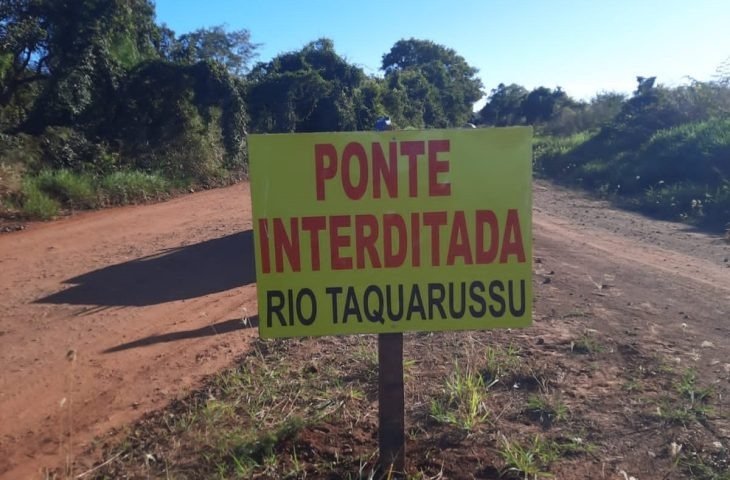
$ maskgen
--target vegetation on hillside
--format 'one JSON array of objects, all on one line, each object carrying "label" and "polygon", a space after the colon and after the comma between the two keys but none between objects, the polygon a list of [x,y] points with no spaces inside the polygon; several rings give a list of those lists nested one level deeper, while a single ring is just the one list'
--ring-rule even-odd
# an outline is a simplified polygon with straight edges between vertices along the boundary
[{"label": "vegetation on hillside", "polygon": [[637,77],[637,89],[628,97],[615,93],[600,93],[588,102],[573,99],[560,89],[540,87],[530,91],[517,84],[501,84],[491,92],[488,101],[479,113],[479,122],[487,126],[534,125],[538,134],[535,149],[535,171],[560,182],[579,186],[614,200],[619,204],[664,218],[687,221],[704,226],[730,228],[730,149],[730,77],[718,73],[718,80],[710,82],[694,82],[671,89],[657,84],[655,77]]},{"label": "vegetation on hillside", "polygon": [[[654,85],[654,79],[639,78],[639,85],[632,97],[621,103],[620,108],[614,116],[581,131],[566,131],[570,135],[544,137],[537,142],[535,150],[535,166],[537,171],[559,181],[578,185],[611,198],[626,206],[667,219],[688,221],[710,227],[730,227],[730,155],[730,86],[725,82],[701,83],[670,89]],[[545,131],[557,128],[548,124]],[[561,115],[554,119],[560,123]]]},{"label": "vegetation on hillside", "polygon": [[[0,0],[0,216],[51,218],[63,209],[90,208],[113,203],[157,198],[174,188],[222,185],[246,172],[246,132],[337,131],[371,129],[378,116],[389,114],[400,126],[445,127],[460,125],[470,119],[473,103],[483,96],[476,70],[452,49],[424,40],[400,40],[383,58],[383,77],[370,75],[338,54],[331,39],[320,39],[309,43],[298,51],[282,53],[268,62],[251,65],[258,49],[247,30],[229,31],[218,25],[179,35],[164,25],[156,25],[152,0]],[[84,202],[67,195],[83,184]]]},{"label": "vegetation on hillside", "polygon": [[[605,194],[650,213],[719,226],[730,220],[730,142],[727,130],[730,113],[730,88],[727,75],[718,75],[718,80],[670,88],[656,84],[655,77],[640,77],[636,91],[629,97],[607,91],[588,101],[575,100],[560,88],[540,87],[529,90],[517,84],[499,84],[479,112],[471,111],[484,92],[475,68],[454,50],[427,40],[402,39],[382,56],[381,75],[370,75],[338,53],[332,41],[321,37],[298,50],[281,53],[271,60],[253,65],[258,47],[247,30],[229,31],[219,25],[179,35],[156,21],[152,0],[0,0],[0,216],[50,218],[63,209],[87,208],[160,197],[177,188],[219,186],[246,174],[246,132],[294,132],[370,130],[379,116],[389,115],[396,127],[435,128],[460,127],[469,121],[483,126],[534,125],[540,137],[536,147],[536,170],[541,174]],[[85,201],[73,200],[66,192],[84,184]],[[54,178],[54,188],[41,178]]]}]

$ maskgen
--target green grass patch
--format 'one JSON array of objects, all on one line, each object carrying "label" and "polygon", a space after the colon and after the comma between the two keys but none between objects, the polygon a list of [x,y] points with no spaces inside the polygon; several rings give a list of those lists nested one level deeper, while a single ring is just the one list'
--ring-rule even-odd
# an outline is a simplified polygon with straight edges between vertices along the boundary
[{"label": "green grass patch", "polygon": [[666,423],[687,426],[697,422],[704,423],[714,414],[714,408],[709,404],[713,391],[710,387],[699,387],[696,371],[688,369],[672,384],[677,395],[673,396],[665,395],[658,400],[656,407],[656,416]]},{"label": "green grass patch", "polygon": [[702,403],[708,401],[712,393],[712,389],[708,387],[700,387],[697,383],[697,373],[692,369],[687,369],[682,375],[680,379],[675,382],[675,388],[681,396],[692,403]]},{"label": "green grass patch", "polygon": [[571,342],[571,352],[579,354],[583,354],[587,355],[600,353],[604,351],[604,348],[597,339],[593,337],[586,333],[577,339]]},{"label": "green grass patch", "polygon": [[505,347],[498,345],[487,347],[485,353],[486,366],[483,372],[488,381],[500,381],[510,385],[514,379],[523,373],[522,362],[519,349],[513,343]]},{"label": "green grass patch", "polygon": [[490,413],[486,405],[488,390],[494,383],[486,384],[482,375],[469,369],[463,370],[456,364],[452,373],[445,383],[442,395],[438,398],[431,401],[430,416],[439,422],[455,425],[467,431],[471,431],[488,420]]},{"label": "green grass patch", "polygon": [[158,174],[153,174],[136,171],[120,171],[104,176],[99,183],[100,192],[105,204],[120,205],[134,203],[141,203],[156,200],[160,200],[166,198],[174,187],[173,183],[166,178]]},{"label": "green grass patch", "polygon": [[536,435],[531,442],[523,443],[509,440],[502,434],[499,452],[506,464],[502,478],[526,479],[553,478],[552,474],[546,472],[550,465],[559,458],[560,452],[552,442],[546,441],[540,436]]},{"label": "green grass patch", "polygon": [[89,209],[103,206],[131,204],[167,199],[173,191],[183,189],[189,185],[183,181],[173,181],[161,175],[134,171],[119,171],[100,177],[95,177],[89,174],[82,174],[67,170],[44,170],[35,175],[27,175],[22,179],[16,179],[4,170],[0,168],[0,199],[6,211],[19,211],[23,217],[33,220],[47,220],[59,215],[62,210]]},{"label": "green grass patch", "polygon": [[[325,464],[330,460],[337,463],[337,458],[320,458],[313,467],[313,452],[307,441],[327,442],[327,437],[312,427],[326,429],[328,425],[356,425],[370,421],[366,414],[370,401],[358,388],[360,380],[350,376],[339,362],[346,351],[352,354],[353,341],[335,354],[292,365],[288,352],[295,341],[256,341],[251,351],[237,367],[217,374],[203,390],[179,402],[148,426],[135,428],[125,443],[109,455],[122,453],[128,463],[111,464],[102,474],[109,478],[131,475],[144,477],[152,467],[162,476],[173,478],[290,478],[317,477],[315,469],[337,468]],[[350,468],[366,461],[373,452],[352,454]],[[306,432],[317,440],[303,440],[299,438]],[[154,454],[155,464],[151,466],[146,454]]]},{"label": "green grass patch", "polygon": [[701,454],[694,452],[680,456],[678,463],[683,472],[691,479],[700,480],[730,480],[730,466],[728,462],[727,454],[720,452],[714,455],[706,453]]},{"label": "green grass patch", "polygon": [[84,209],[96,207],[98,202],[92,177],[85,175],[75,173],[68,170],[44,170],[30,180],[35,183],[38,189],[55,200],[60,204],[75,209]]},{"label": "green grass patch", "polygon": [[527,400],[526,411],[531,418],[537,421],[546,428],[550,427],[555,423],[565,421],[568,417],[568,408],[558,396],[551,395],[542,393],[530,395]]},{"label": "green grass patch", "polygon": [[39,189],[37,183],[31,180],[27,180],[23,182],[20,198],[20,209],[23,215],[28,218],[46,220],[50,219],[58,215],[60,206],[57,202]]}]

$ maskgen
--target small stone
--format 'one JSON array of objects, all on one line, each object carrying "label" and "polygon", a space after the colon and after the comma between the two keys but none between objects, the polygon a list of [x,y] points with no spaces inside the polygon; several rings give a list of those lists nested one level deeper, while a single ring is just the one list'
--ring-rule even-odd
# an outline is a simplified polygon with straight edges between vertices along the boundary
[{"label": "small stone", "polygon": [[678,456],[681,451],[683,446],[680,444],[675,443],[677,442],[671,442],[670,447],[670,451],[672,458],[674,458]]},{"label": "small stone", "polygon": [[713,343],[709,341],[706,340],[701,343],[701,347],[704,348],[713,348],[715,347]]}]

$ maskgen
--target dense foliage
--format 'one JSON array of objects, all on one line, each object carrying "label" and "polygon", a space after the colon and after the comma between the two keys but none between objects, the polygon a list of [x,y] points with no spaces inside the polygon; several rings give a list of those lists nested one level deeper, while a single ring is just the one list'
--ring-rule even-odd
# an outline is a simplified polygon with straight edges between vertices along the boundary
[{"label": "dense foliage", "polygon": [[[591,120],[581,129],[572,129],[573,135],[545,137],[536,144],[536,170],[541,173],[564,182],[576,184],[610,197],[624,204],[661,217],[686,220],[711,227],[730,228],[730,103],[730,85],[724,80],[707,83],[696,82],[690,85],[670,89],[655,85],[655,79],[639,77],[637,89],[628,100],[617,102],[617,112],[606,115],[616,107],[604,103],[602,112],[594,112]],[[588,111],[606,100],[605,96],[582,108]],[[549,123],[541,127],[544,132],[556,131],[556,126]],[[560,123],[561,115],[556,115],[553,120]]]},{"label": "dense foliage", "polygon": [[667,88],[657,84],[655,77],[640,77],[633,96],[605,92],[588,101],[575,100],[560,88],[540,87],[529,90],[517,84],[498,84],[479,113],[472,109],[483,93],[477,70],[454,50],[430,41],[411,38],[397,41],[382,57],[381,75],[370,75],[338,53],[331,39],[322,38],[253,66],[258,47],[247,30],[230,31],[219,25],[178,35],[166,26],[156,24],[153,0],[0,0],[0,215],[52,216],[62,208],[83,208],[155,198],[176,187],[212,186],[235,179],[246,171],[246,132],[304,132],[372,129],[378,116],[389,115],[395,128],[429,128],[460,127],[469,121],[484,126],[533,125],[542,140],[537,144],[536,169],[543,174],[617,197],[651,212],[716,224],[729,221],[730,143],[728,132],[730,90],[725,73],[719,81]]},{"label": "dense foliage", "polygon": [[477,69],[469,66],[465,60],[453,50],[426,40],[409,39],[398,41],[382,59],[382,68],[385,73],[383,93],[383,105],[398,125],[404,126],[445,128],[462,125],[471,119],[473,104],[482,97],[482,84],[477,75]]},{"label": "dense foliage", "polygon": [[[318,39],[293,52],[282,53],[270,61],[251,66],[257,47],[247,30],[229,31],[219,25],[179,35],[156,22],[152,0],[0,0],[0,215],[52,216],[62,208],[87,208],[108,203],[142,200],[149,195],[117,194],[130,186],[159,185],[216,185],[246,172],[245,132],[310,132],[372,129],[378,116],[391,115],[398,126],[429,127],[457,126],[470,118],[473,103],[482,96],[478,72],[453,50],[425,40],[400,40],[383,59],[384,77],[370,75],[338,54],[331,39]],[[83,201],[77,201],[71,192],[83,191]],[[127,185],[116,189],[114,181]]]}]

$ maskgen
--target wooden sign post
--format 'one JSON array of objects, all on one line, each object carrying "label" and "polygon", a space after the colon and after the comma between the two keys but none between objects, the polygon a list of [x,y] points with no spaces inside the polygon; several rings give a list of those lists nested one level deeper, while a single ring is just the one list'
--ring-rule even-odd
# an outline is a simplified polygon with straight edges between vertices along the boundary
[{"label": "wooden sign post", "polygon": [[403,473],[405,464],[405,403],[403,373],[403,335],[399,333],[378,334],[378,375],[379,383],[378,390],[379,412],[379,471],[384,474],[391,471]]},{"label": "wooden sign post", "polygon": [[531,268],[531,200],[532,140],[530,127],[497,129],[426,130],[265,135],[252,135],[248,137],[254,223],[260,336],[265,338],[378,333],[379,368],[379,466],[385,476],[405,470],[405,448],[403,368],[403,332],[470,330],[525,327],[531,324],[532,299]]}]

